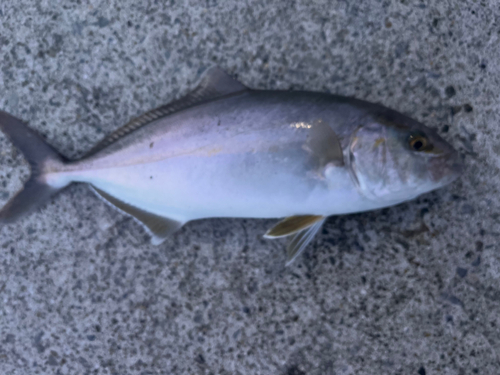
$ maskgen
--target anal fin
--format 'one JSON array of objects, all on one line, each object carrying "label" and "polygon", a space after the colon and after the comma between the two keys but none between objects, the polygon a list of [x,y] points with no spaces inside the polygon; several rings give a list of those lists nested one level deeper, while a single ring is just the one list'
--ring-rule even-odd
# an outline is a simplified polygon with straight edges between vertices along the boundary
[{"label": "anal fin", "polygon": [[161,243],[170,235],[182,227],[184,223],[176,220],[164,217],[148,212],[122,201],[99,189],[92,185],[93,190],[106,201],[123,212],[133,217],[145,226],[146,228],[152,235],[151,244],[158,245]]}]

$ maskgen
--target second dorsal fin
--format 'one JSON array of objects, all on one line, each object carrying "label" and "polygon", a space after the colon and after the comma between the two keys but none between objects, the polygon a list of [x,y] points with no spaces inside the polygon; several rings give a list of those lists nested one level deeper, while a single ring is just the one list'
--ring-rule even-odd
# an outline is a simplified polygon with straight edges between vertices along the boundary
[{"label": "second dorsal fin", "polygon": [[93,148],[88,152],[87,156],[97,153],[117,140],[150,122],[170,114],[193,106],[198,104],[228,95],[248,90],[248,88],[230,76],[219,67],[212,67],[205,72],[197,87],[190,93],[184,97],[161,107],[149,111],[137,118],[131,120],[127,124],[110,134]]}]

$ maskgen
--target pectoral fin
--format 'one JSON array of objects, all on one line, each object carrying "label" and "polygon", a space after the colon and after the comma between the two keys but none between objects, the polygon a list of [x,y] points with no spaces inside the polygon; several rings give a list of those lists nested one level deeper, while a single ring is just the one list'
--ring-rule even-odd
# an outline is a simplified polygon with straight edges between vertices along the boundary
[{"label": "pectoral fin", "polygon": [[287,265],[291,264],[296,257],[304,250],[311,241],[322,226],[326,218],[325,216],[309,215],[305,215],[301,216],[296,216],[288,217],[278,223],[265,234],[264,238],[278,238],[288,236],[292,236],[292,237],[287,247]]},{"label": "pectoral fin", "polygon": [[171,234],[181,228],[184,223],[176,220],[156,215],[133,206],[122,201],[97,188],[93,186],[94,191],[107,202],[127,214],[133,217],[146,227],[146,228],[152,235],[151,244],[158,245],[161,243]]}]

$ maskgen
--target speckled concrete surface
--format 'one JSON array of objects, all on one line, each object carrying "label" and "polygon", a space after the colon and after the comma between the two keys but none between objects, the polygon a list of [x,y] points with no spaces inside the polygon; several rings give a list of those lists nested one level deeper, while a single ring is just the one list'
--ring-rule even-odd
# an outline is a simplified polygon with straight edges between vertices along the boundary
[{"label": "speckled concrete surface", "polygon": [[[146,233],[130,219],[106,206],[83,185],[73,185],[37,213],[0,229],[0,374],[275,374],[282,375],[365,374],[498,374],[500,370],[500,203],[498,197],[500,169],[500,88],[499,9],[496,1],[280,1],[272,5],[267,1],[53,1],[3,0],[0,5],[0,108],[25,120],[68,158],[78,158],[105,136],[132,117],[188,92],[206,66],[218,64],[252,88],[304,89],[343,94],[386,104],[435,128],[464,154],[468,170],[458,183],[407,204],[377,212],[330,219],[312,247],[289,268],[285,268],[284,243],[260,238],[273,220],[206,220],[189,224],[160,247],[150,246]],[[0,139],[0,199],[2,204],[19,189],[28,172],[22,157],[2,135]]]}]

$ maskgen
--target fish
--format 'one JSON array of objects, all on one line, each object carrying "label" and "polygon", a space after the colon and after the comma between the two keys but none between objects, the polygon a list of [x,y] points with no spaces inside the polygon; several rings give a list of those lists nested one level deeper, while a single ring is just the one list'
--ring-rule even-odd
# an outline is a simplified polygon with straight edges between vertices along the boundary
[{"label": "fish", "polygon": [[432,129],[403,114],[380,105],[357,99],[317,92],[256,90],[249,88],[215,65],[204,73],[194,90],[184,97],[144,114],[112,133],[98,144],[82,159],[70,161],[62,156],[19,119],[0,111],[0,129],[23,154],[30,166],[31,174],[23,188],[0,210],[0,223],[11,223],[43,205],[47,200],[72,183],[87,183],[100,199],[142,224],[151,236],[151,242],[157,245],[188,222],[206,218],[271,218],[280,220],[263,235],[269,239],[288,237],[287,264],[291,263],[311,242],[329,216],[369,211],[399,204],[446,185],[457,179],[463,171],[463,162],[458,152]]}]

